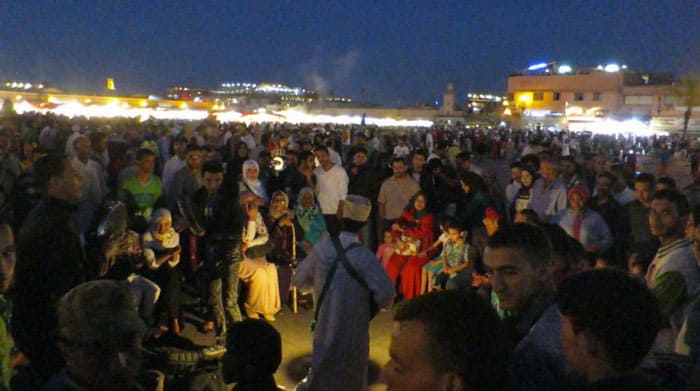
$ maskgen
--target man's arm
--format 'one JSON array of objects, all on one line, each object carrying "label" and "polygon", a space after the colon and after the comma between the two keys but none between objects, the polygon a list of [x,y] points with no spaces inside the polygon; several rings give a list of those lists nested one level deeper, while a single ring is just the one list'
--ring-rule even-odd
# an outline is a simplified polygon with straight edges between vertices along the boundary
[{"label": "man's arm", "polygon": [[366,255],[362,258],[364,265],[360,268],[356,268],[365,280],[370,290],[374,300],[379,306],[380,308],[387,309],[393,304],[395,292],[395,288],[393,283],[386,273],[383,266],[372,256],[371,251],[367,250]]},{"label": "man's arm", "polygon": [[339,189],[338,193],[340,197],[339,199],[341,200],[345,200],[348,192],[348,188],[349,178],[346,171],[345,170],[341,168],[342,172],[342,176],[341,176],[339,185]]},{"label": "man's arm", "polygon": [[313,284],[315,264],[320,256],[319,251],[322,242],[319,242],[313,247],[311,252],[306,257],[303,261],[299,263],[295,272],[293,279],[293,283],[297,288],[306,289],[313,288]]},{"label": "man's arm", "polygon": [[386,188],[385,184],[386,182],[382,183],[382,184],[380,188],[379,194],[377,198],[378,206],[378,215],[381,221],[385,219],[385,205],[387,200],[386,197]]}]

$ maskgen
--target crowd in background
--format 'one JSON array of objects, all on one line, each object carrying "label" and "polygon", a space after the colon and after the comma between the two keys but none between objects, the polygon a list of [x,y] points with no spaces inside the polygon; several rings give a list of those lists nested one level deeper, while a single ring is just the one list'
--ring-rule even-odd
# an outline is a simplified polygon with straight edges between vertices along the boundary
[{"label": "crowd in background", "polygon": [[[632,373],[650,352],[687,356],[692,365],[700,354],[700,268],[697,261],[700,218],[700,145],[673,136],[644,138],[444,125],[418,129],[367,127],[363,126],[219,123],[212,119],[201,123],[117,119],[87,119],[28,114],[3,119],[0,134],[0,215],[9,235],[17,238],[17,261],[14,283],[3,290],[13,303],[10,331],[21,356],[11,364],[32,363],[34,380],[45,379],[66,364],[58,347],[56,307],[61,296],[82,282],[104,277],[126,281],[138,304],[138,312],[154,339],[165,333],[180,334],[184,322],[182,301],[186,284],[206,308],[201,329],[222,338],[244,318],[272,320],[286,303],[295,270],[323,236],[338,236],[343,227],[337,211],[348,194],[362,195],[373,204],[368,223],[357,232],[362,244],[374,251],[401,300],[410,301],[435,291],[470,291],[491,304],[510,344],[509,380],[524,389],[554,389],[598,381],[609,376],[592,376],[589,363],[572,361],[572,345],[562,347],[558,333],[590,331],[602,350],[614,373]],[[651,319],[653,338],[633,340],[642,351],[629,357],[618,351],[611,331],[592,321],[576,295],[577,287],[598,284],[615,306],[642,306],[654,315],[645,292],[651,292],[661,320]],[[99,237],[98,227],[117,201],[126,207],[129,233],[119,237]],[[680,189],[668,172],[672,160],[690,160],[692,183]],[[606,284],[634,284],[647,285],[632,298]],[[385,369],[385,382],[400,382],[390,362]],[[659,163],[658,176],[644,171],[650,158]],[[9,358],[0,374],[7,387],[11,372]],[[587,269],[616,269],[619,274],[595,274]],[[633,381],[647,381],[634,371]]]}]

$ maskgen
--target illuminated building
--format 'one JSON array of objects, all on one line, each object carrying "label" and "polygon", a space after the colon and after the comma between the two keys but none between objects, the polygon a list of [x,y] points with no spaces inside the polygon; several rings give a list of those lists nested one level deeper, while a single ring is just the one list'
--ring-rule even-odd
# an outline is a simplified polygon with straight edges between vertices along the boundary
[{"label": "illuminated building", "polygon": [[467,93],[467,100],[465,105],[467,114],[489,114],[497,112],[501,110],[503,106],[503,102],[506,101],[505,97],[486,93]]},{"label": "illuminated building", "polygon": [[[291,107],[315,102],[319,99],[318,94],[314,91],[298,87],[294,88],[278,83],[272,83],[226,82],[213,89],[194,88],[178,86],[169,88],[166,94],[169,98],[196,101],[221,102],[222,105],[250,109],[273,106],[280,107]],[[331,101],[345,101],[347,98],[327,98]]]},{"label": "illuminated building", "polygon": [[672,74],[642,72],[630,70],[624,65],[610,64],[587,68],[578,68],[565,64],[552,62],[535,64],[508,77],[508,93],[506,109],[510,112],[513,125],[517,127],[554,126],[558,127],[565,118],[571,121],[590,119],[613,119],[620,120],[635,119],[646,121],[675,109],[675,102],[667,88],[677,81]]},{"label": "illuminated building", "polygon": [[[34,92],[39,91],[46,90],[50,88],[45,82],[37,82],[15,81],[11,81],[7,80],[2,87],[2,90],[15,91],[25,91]],[[53,89],[55,91],[59,91],[54,89]]]}]

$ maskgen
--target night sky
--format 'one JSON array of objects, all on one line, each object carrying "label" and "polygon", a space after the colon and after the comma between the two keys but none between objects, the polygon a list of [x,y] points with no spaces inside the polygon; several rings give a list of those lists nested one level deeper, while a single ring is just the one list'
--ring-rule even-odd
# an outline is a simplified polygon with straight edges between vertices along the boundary
[{"label": "night sky", "polygon": [[630,69],[684,75],[700,71],[700,0],[642,1],[443,1],[401,0],[349,1],[150,1],[66,1],[31,0],[4,2],[0,12],[0,80],[44,81],[68,91],[100,91],[107,76],[113,76],[120,94],[161,93],[172,84],[211,88],[223,82],[280,82],[292,86],[333,90],[337,96],[347,96],[395,106],[440,99],[447,82],[454,82],[460,102],[468,92],[505,93],[507,75],[538,61],[559,61],[575,66],[594,66],[611,62],[628,65]]}]

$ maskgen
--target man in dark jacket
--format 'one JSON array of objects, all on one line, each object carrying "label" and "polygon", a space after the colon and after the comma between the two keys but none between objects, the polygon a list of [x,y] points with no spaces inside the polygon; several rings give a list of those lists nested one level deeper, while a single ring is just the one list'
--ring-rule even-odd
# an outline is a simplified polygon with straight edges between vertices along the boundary
[{"label": "man in dark jacket", "polygon": [[37,161],[35,167],[36,182],[44,197],[38,205],[30,212],[19,233],[17,243],[17,261],[14,287],[10,293],[14,304],[11,325],[12,332],[16,345],[29,359],[39,378],[45,379],[64,365],[56,341],[56,305],[61,296],[83,281],[86,264],[75,219],[76,205],[81,198],[83,184],[80,176],[67,158],[60,156],[46,156]]},{"label": "man in dark jacket", "polygon": [[[223,168],[219,162],[209,161],[202,166],[202,186],[192,197],[192,211],[195,219],[201,226],[194,230],[199,237],[197,249],[198,257],[203,260],[209,291],[209,315],[202,329],[208,332],[216,329],[217,335],[222,336],[226,331],[227,314],[231,322],[241,321],[242,317],[238,305],[238,271],[242,257],[242,212],[237,199],[237,190],[222,187],[223,175]],[[225,282],[226,290],[221,288]]]},{"label": "man in dark jacket", "polygon": [[[352,163],[348,171],[349,181],[348,188],[352,190],[353,194],[360,195],[370,200],[376,201],[381,183],[377,171],[371,168],[368,163],[369,158],[367,151],[364,147],[356,147],[351,150],[352,156]],[[370,248],[375,248],[375,244],[372,239],[376,238],[376,234],[372,232],[375,225],[370,223],[365,225],[360,232],[363,244]],[[370,221],[374,221],[374,212],[370,217]],[[372,211],[377,210],[373,206]]]}]

